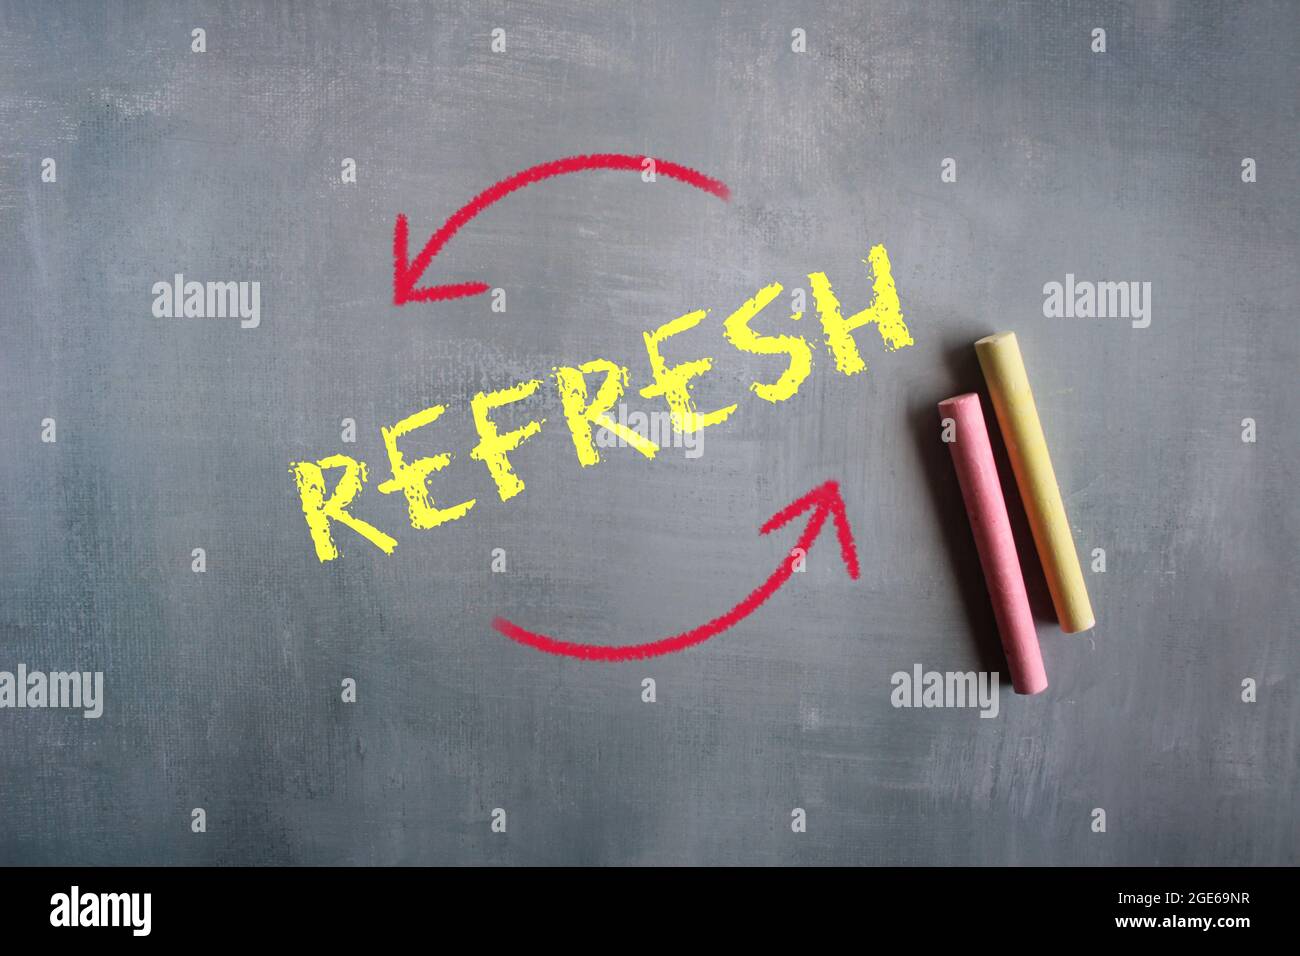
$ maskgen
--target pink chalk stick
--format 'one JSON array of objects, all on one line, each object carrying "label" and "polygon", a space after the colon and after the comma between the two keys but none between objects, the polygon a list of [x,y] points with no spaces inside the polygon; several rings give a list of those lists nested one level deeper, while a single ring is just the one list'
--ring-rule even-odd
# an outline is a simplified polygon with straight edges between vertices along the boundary
[{"label": "pink chalk stick", "polygon": [[955,438],[949,445],[1010,670],[1015,691],[1020,694],[1038,694],[1048,686],[1040,648],[980,401],[976,393],[968,393],[944,400],[938,404],[941,419],[952,419],[955,424]]}]

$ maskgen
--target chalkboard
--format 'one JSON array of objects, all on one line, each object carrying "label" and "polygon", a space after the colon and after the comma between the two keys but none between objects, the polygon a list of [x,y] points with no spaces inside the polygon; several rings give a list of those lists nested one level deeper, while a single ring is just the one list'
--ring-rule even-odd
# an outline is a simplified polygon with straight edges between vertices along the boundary
[{"label": "chalkboard", "polygon": [[[359,4],[0,4],[0,278],[3,282],[0,667],[27,696],[0,709],[0,862],[10,864],[1274,864],[1297,863],[1297,528],[1297,13],[1294,4],[667,3],[438,4],[388,1]],[[997,330],[1017,333],[1097,617],[1094,630],[1066,636],[1056,625],[1018,498],[1009,500],[1050,685],[1038,696],[1014,695],[936,404],[984,385],[971,343]],[[596,423],[585,467],[557,373],[601,359],[628,378],[609,418],[660,447],[654,457]],[[796,357],[733,345],[728,318],[778,282],[748,328],[806,342],[812,365],[792,395],[763,397]],[[646,336],[702,310],[657,341],[665,371],[710,358],[676,383],[698,414],[731,412],[688,436],[675,430]],[[316,487],[323,503],[350,474],[359,485],[346,513],[396,543],[385,549],[332,517],[323,556],[302,497]],[[902,707],[903,677],[976,674],[991,697]],[[827,303],[844,319],[888,300],[891,278],[905,332],[873,322],[844,333],[865,369],[827,343]],[[526,632],[578,649],[692,638],[655,655],[590,659],[520,640]],[[508,451],[484,441],[474,401],[503,437],[540,421]],[[579,411],[607,375],[592,365]],[[779,528],[759,528],[818,488]],[[336,455],[360,465],[301,470]]]}]

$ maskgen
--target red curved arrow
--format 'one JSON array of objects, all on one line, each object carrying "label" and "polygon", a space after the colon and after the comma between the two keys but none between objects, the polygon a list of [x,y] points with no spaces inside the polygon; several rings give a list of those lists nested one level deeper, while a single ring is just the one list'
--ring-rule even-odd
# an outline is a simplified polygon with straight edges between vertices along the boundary
[{"label": "red curved arrow", "polygon": [[[493,627],[504,636],[525,645],[547,653],[586,660],[610,662],[649,658],[679,651],[705,641],[738,623],[758,608],[790,578],[794,570],[795,557],[788,556],[767,580],[736,606],[705,624],[675,636],[642,644],[622,646],[578,644],[531,632],[501,617],[494,618]],[[815,509],[796,546],[806,555],[823,527],[828,514],[833,515],[842,558],[851,579],[858,579],[859,570],[855,544],[836,481],[828,481],[775,514],[759,530],[764,535],[780,528],[809,509]]]},{"label": "red curved arrow", "polygon": [[[646,157],[623,154],[594,154],[566,158],[538,165],[517,173],[485,190],[452,215],[426,243],[413,262],[408,262],[408,223],[405,214],[398,214],[395,225],[393,245],[394,267],[394,304],[399,306],[411,301],[438,301],[481,294],[490,288],[486,283],[478,282],[439,285],[416,289],[416,285],[433,259],[453,236],[469,221],[489,206],[527,185],[552,177],[592,169],[642,170]],[[653,159],[655,173],[682,181],[727,201],[730,197],[729,189],[724,183],[687,167],[661,159]]]}]

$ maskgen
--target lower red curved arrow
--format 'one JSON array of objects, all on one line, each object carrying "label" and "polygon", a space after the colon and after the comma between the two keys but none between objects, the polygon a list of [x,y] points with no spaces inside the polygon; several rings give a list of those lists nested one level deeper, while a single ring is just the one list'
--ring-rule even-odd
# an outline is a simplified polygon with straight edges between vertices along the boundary
[{"label": "lower red curved arrow", "polygon": [[628,154],[592,154],[569,157],[533,166],[492,185],[450,216],[426,243],[413,261],[408,261],[408,223],[405,214],[397,214],[393,243],[394,269],[394,304],[399,306],[411,301],[438,301],[481,294],[490,288],[485,282],[474,282],[438,285],[417,289],[416,285],[434,258],[448,241],[468,222],[489,206],[527,185],[552,177],[588,170],[603,169],[642,171],[648,159],[652,161],[655,174],[678,180],[727,201],[731,195],[725,183],[685,166],[662,159]]},{"label": "lower red curved arrow", "polygon": [[[648,658],[676,652],[706,641],[738,623],[767,601],[794,573],[795,557],[788,555],[766,581],[732,609],[704,624],[678,635],[646,643],[622,646],[579,644],[532,632],[500,617],[494,619],[493,626],[498,632],[519,643],[547,653],[593,661],[613,662]],[[828,481],[775,514],[759,530],[765,535],[781,527],[811,508],[813,513],[795,547],[806,555],[822,529],[828,514],[833,516],[842,558],[851,579],[858,579],[859,569],[855,544],[836,481]]]}]

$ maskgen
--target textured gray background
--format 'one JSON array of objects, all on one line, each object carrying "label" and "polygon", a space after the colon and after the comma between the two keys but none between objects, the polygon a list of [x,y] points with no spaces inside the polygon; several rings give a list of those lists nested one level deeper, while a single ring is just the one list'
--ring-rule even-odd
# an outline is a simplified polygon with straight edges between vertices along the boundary
[{"label": "textured gray background", "polygon": [[[1297,7],[1293,4],[786,3],[609,5],[586,1],[533,4],[0,4],[0,277],[2,292],[0,668],[105,670],[107,702],[100,721],[61,711],[0,711],[0,863],[1297,863],[1297,353]],[[1040,627],[1051,690],[1026,700],[1004,683],[998,720],[967,710],[893,710],[892,671],[997,667],[1002,658],[933,403],[981,384],[969,342],[999,328],[1019,333],[1081,553],[1106,547],[1109,572],[1087,576],[1100,626],[1079,637]],[[631,366],[634,388],[650,379],[640,333],[697,306],[714,311],[667,351],[718,360],[696,391],[702,410],[739,399],[734,419],[705,433],[703,458],[667,451],[651,464],[625,448],[579,470],[550,382],[528,408],[550,420],[512,459],[528,490],[502,505],[472,447],[468,396],[601,354]],[[825,269],[847,308],[866,303],[865,249],[885,243],[916,347],[886,355],[871,328],[857,333],[870,371],[842,377],[823,350],[796,400],[770,407],[745,391],[782,363],[739,354],[721,339],[721,318],[764,283]],[[853,583],[824,539],[794,582],[741,627],[689,652],[644,663],[596,665],[550,658],[506,641],[487,626],[494,612],[576,640],[631,642],[677,632],[729,607],[769,572],[798,529],[764,540],[756,527],[777,508],[829,477],[841,481],[864,564]],[[592,150],[658,154],[723,178],[735,193],[729,205],[673,182],[611,172],[568,177],[517,193],[455,238],[428,278],[488,280],[509,290],[509,313],[493,316],[487,300],[391,307],[391,223],[404,210],[417,243],[485,185],[537,162]],[[346,450],[372,463],[372,480],[355,510],[402,542],[389,558],[341,528],[345,558],[325,567],[314,558],[287,464]],[[376,493],[385,468],[379,428],[436,402],[450,411],[409,449],[458,455],[432,483],[439,502],[479,496],[470,518],[428,533],[409,529],[401,496]],[[152,318],[150,285],[180,270],[191,278],[261,280],[262,324]],[[1154,283],[1153,324],[1043,318],[1041,286],[1066,275]],[[343,156],[358,159],[360,184],[337,184]],[[1091,27],[1108,29],[1108,54],[1088,52]],[[1240,157],[1258,159],[1259,183],[1240,182]],[[58,418],[58,445],[38,441],[43,417]],[[58,184],[39,182],[41,157],[58,159]],[[958,184],[940,184],[942,157],[958,158]],[[495,806],[509,810],[509,834],[488,832]],[[359,680],[359,703],[339,702],[343,676]],[[509,574],[489,573],[493,547],[508,550]],[[1243,416],[1259,420],[1258,444],[1239,441]],[[344,416],[358,419],[357,445],[339,443]],[[639,701],[644,676],[658,679],[659,704]],[[208,53],[189,52],[193,26],[207,28]],[[808,30],[808,54],[789,52],[792,28]],[[194,806],[207,808],[209,833],[189,832]],[[808,810],[808,833],[789,832],[793,806]],[[191,548],[207,549],[208,573],[190,573]],[[1259,703],[1240,702],[1243,677],[1259,681]],[[1107,835],[1088,831],[1096,806],[1109,812]],[[508,31],[507,54],[488,51],[495,26]]]}]

